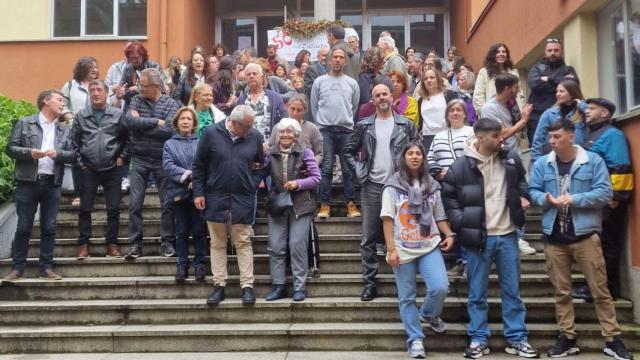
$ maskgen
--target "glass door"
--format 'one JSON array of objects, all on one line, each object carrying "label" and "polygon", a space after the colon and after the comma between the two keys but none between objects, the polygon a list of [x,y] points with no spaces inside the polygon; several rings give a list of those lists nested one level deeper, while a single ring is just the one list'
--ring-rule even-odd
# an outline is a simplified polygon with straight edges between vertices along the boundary
[{"label": "glass door", "polygon": [[247,19],[223,19],[221,26],[222,43],[227,47],[227,51],[230,55],[236,50],[245,48],[251,46],[255,46],[255,34],[256,20],[252,17]]}]

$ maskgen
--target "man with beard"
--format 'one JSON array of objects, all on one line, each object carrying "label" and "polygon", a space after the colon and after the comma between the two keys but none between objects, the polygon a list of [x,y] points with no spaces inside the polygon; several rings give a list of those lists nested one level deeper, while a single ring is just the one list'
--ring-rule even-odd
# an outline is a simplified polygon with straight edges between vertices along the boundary
[{"label": "man with beard", "polygon": [[555,94],[558,83],[565,78],[573,78],[578,81],[576,72],[574,68],[565,64],[563,57],[563,50],[561,41],[557,38],[550,38],[546,40],[545,51],[545,57],[529,71],[527,82],[530,89],[530,94],[528,101],[533,107],[527,127],[527,133],[529,144],[531,144],[539,119],[543,112],[552,106],[556,101]]},{"label": "man with beard", "polygon": [[384,244],[383,228],[380,216],[382,199],[382,190],[387,181],[398,169],[399,158],[403,146],[410,142],[418,140],[419,135],[412,121],[392,111],[392,94],[390,84],[381,83],[374,86],[372,90],[372,99],[376,107],[376,113],[358,123],[347,145],[346,152],[347,163],[362,186],[361,192],[362,212],[362,234],[361,249],[364,287],[361,297],[361,301],[372,301],[376,296],[376,277],[378,270],[378,260],[376,250],[376,244]]},{"label": "man with beard", "polygon": [[345,54],[344,73],[345,74],[355,80],[357,80],[360,72],[360,68],[359,59],[350,44],[344,41],[345,35],[345,31],[344,27],[338,24],[333,24],[327,31],[327,41],[331,49],[332,50],[338,48],[343,50]]}]

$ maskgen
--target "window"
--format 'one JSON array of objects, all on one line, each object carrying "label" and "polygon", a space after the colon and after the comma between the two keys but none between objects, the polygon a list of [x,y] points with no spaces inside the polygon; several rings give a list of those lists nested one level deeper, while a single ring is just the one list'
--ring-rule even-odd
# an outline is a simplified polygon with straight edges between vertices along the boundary
[{"label": "window", "polygon": [[617,0],[598,14],[598,47],[603,49],[599,52],[600,80],[600,91],[602,95],[611,99],[616,103],[619,114],[627,112],[632,108],[640,105],[640,0]]},{"label": "window", "polygon": [[125,37],[146,36],[147,29],[146,0],[53,0],[53,37],[70,37],[121,36]]}]

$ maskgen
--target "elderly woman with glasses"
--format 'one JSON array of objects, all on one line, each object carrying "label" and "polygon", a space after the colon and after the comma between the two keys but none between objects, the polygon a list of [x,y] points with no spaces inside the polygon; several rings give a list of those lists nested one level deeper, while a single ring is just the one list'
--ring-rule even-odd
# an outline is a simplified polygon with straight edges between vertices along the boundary
[{"label": "elderly woman with glasses", "polygon": [[[305,285],[308,269],[308,257],[307,248],[309,232],[316,206],[314,193],[320,181],[320,171],[312,150],[304,147],[297,141],[303,131],[298,121],[290,118],[284,118],[273,128],[278,137],[277,143],[272,146],[266,161],[265,172],[271,176],[271,190],[269,195],[268,218],[268,248],[270,271],[272,278],[272,291],[266,296],[265,301],[274,301],[285,297],[286,291],[286,279],[285,272],[287,248],[289,248],[293,278],[293,301],[302,301],[306,298]],[[280,205],[275,206],[275,198],[290,197],[292,206],[284,207]]]}]

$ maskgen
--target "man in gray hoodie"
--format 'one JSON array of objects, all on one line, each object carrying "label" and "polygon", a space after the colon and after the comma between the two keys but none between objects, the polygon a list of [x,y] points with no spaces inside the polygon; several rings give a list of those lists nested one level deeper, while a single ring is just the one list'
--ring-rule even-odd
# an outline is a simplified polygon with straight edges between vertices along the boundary
[{"label": "man in gray hoodie", "polygon": [[359,58],[353,50],[350,44],[344,41],[345,35],[345,31],[344,27],[338,24],[333,24],[327,31],[327,41],[330,46],[330,50],[337,48],[342,49],[345,53],[345,62],[343,72],[348,76],[357,81],[360,71],[360,67]]}]

